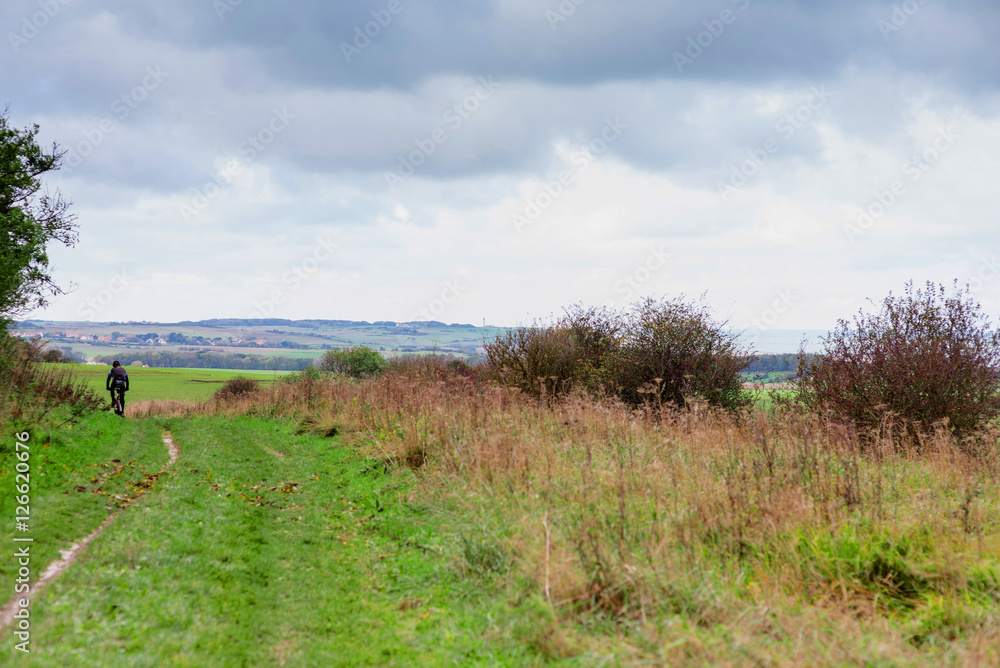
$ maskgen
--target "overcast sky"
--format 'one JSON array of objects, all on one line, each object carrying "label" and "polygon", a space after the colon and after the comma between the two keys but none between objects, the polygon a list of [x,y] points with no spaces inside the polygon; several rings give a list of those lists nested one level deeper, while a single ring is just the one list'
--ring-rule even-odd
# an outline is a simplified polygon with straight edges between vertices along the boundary
[{"label": "overcast sky", "polygon": [[377,0],[349,2],[237,0],[176,0],[164,4],[116,0],[5,0],[0,7],[0,98],[15,125],[40,124],[42,138],[68,150],[63,168],[47,182],[75,202],[81,241],[74,249],[54,248],[51,257],[58,281],[75,289],[32,317],[103,321],[258,317],[445,321],[510,325],[548,317],[570,303],[623,306],[640,297],[703,294],[719,316],[742,328],[825,329],[908,281],[969,282],[993,319],[1000,315],[1000,95],[1000,7],[995,0],[860,2],[856,0]]}]

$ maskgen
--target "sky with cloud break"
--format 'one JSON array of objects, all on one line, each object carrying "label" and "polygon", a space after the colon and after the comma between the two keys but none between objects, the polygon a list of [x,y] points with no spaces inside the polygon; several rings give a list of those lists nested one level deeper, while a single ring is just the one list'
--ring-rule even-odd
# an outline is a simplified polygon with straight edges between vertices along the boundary
[{"label": "sky with cloud break", "polygon": [[994,321],[1000,314],[1000,94],[1000,5],[993,0],[808,0],[360,0],[355,2],[203,0],[139,3],[129,0],[6,0],[0,7],[0,101],[15,126],[39,123],[41,139],[67,150],[62,169],[46,181],[73,201],[81,235],[77,247],[51,249],[56,279],[72,290],[30,317],[61,320],[160,321],[260,317],[524,324],[575,303],[622,307],[644,296],[703,295],[718,316],[744,328],[826,329],[911,280],[968,283]]}]

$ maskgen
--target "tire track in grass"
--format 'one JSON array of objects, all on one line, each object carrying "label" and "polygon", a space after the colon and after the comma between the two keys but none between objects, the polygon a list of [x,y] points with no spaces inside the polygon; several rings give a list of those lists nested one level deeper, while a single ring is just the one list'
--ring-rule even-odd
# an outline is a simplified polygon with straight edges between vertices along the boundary
[{"label": "tire track in grass", "polygon": [[[96,529],[80,541],[71,545],[69,549],[60,551],[60,558],[49,564],[40,577],[30,588],[28,592],[21,594],[15,594],[0,610],[0,632],[13,625],[15,612],[21,607],[19,603],[22,598],[32,601],[43,588],[54,580],[70,566],[72,565],[87,546],[98,537],[136,500],[144,496],[144,492],[130,498],[126,499],[122,507],[113,513]],[[169,452],[169,461],[159,473],[152,477],[153,481],[166,473],[179,457],[179,450],[173,442],[172,436],[168,434],[163,434],[162,439]]]}]

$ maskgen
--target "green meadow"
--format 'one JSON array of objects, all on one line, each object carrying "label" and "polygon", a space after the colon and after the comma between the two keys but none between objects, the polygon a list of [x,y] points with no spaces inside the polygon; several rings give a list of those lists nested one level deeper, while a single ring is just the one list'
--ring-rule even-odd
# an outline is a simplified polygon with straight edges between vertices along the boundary
[{"label": "green meadow", "polygon": [[[130,380],[130,389],[126,396],[126,404],[143,400],[199,402],[209,399],[227,380],[239,376],[251,377],[259,380],[264,384],[269,384],[278,376],[285,375],[290,372],[263,371],[195,369],[172,369],[127,367]],[[85,381],[94,390],[104,393],[106,378],[110,370],[110,366],[99,366],[74,364],[57,366]]]}]

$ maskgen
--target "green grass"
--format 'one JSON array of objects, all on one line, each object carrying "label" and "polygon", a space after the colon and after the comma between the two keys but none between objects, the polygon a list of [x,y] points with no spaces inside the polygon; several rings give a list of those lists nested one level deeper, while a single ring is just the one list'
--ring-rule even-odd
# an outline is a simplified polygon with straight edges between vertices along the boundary
[{"label": "green grass", "polygon": [[774,402],[777,397],[790,397],[794,394],[794,390],[786,388],[777,388],[765,386],[758,391],[757,405],[758,409],[769,412],[773,411],[774,407]]},{"label": "green grass", "polygon": [[[271,381],[276,375],[284,375],[289,372],[261,371],[246,371],[199,369],[172,369],[128,367],[131,388],[126,397],[127,404],[142,400],[166,400],[198,402],[207,400],[229,379],[239,376],[256,378],[266,383]],[[57,365],[67,369],[77,377],[86,381],[90,387],[103,394],[109,394],[105,392],[105,383],[110,366],[73,365]]]},{"label": "green grass", "polygon": [[[9,633],[0,644],[0,664],[42,666],[184,666],[531,665],[542,661],[513,640],[509,609],[492,588],[491,579],[464,568],[462,543],[445,530],[439,516],[408,496],[414,474],[368,461],[331,439],[294,435],[292,425],[251,420],[170,420],[161,426],[172,431],[182,453],[179,462],[143,499],[129,507],[74,565],[32,604],[32,655],[28,658],[15,651]],[[117,423],[99,415],[87,427],[98,431],[64,451],[77,471],[140,443],[136,456],[155,464],[165,458],[147,450],[159,425],[154,422]],[[37,535],[69,540],[65,526],[75,511],[54,506],[37,520]],[[80,481],[62,474],[47,481],[52,496]],[[105,503],[89,493],[64,497],[82,506]],[[103,515],[92,509],[77,538]],[[110,443],[92,456],[84,444]]]},{"label": "green grass", "polygon": [[[5,433],[0,441],[0,499],[0,516],[10,519],[0,524],[0,543],[13,546],[13,537],[33,537],[32,551],[35,576],[48,563],[58,557],[58,552],[99,526],[122,503],[114,497],[134,496],[148,484],[148,476],[161,470],[169,457],[160,437],[160,430],[153,425],[119,420],[115,415],[100,413],[89,418],[86,428],[65,428],[51,432],[32,430],[29,438],[30,532],[15,531],[15,457],[13,436]],[[0,559],[0,582],[13,582],[16,564],[13,559]]]}]

